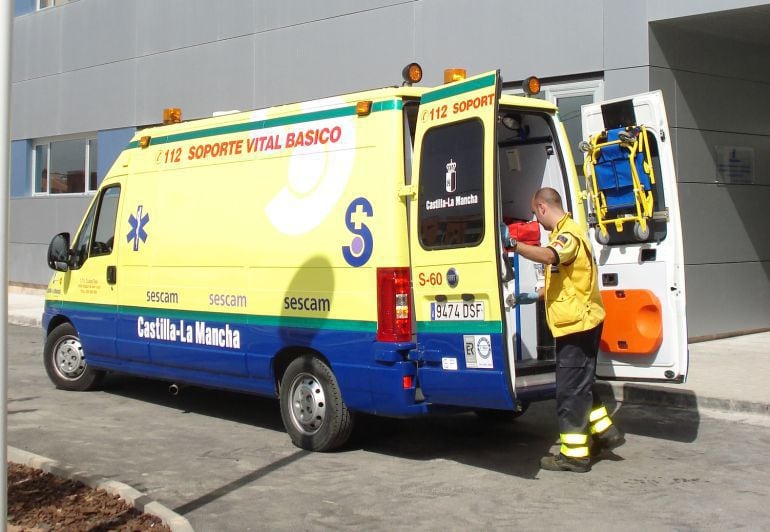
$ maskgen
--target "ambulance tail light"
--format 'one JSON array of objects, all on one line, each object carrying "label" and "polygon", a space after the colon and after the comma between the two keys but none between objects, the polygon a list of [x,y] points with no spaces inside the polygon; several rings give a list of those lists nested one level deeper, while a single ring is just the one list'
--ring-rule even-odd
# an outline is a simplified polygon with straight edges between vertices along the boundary
[{"label": "ambulance tail light", "polygon": [[378,316],[377,341],[386,342],[407,342],[412,340],[412,310],[410,272],[408,268],[377,268],[377,294]]}]

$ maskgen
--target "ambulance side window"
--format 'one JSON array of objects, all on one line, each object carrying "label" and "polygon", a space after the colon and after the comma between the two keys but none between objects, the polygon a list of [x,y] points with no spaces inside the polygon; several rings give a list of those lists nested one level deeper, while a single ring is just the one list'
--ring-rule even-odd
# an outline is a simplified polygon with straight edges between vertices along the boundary
[{"label": "ambulance side window", "polygon": [[110,187],[103,191],[97,201],[93,202],[80,231],[72,247],[72,269],[79,269],[89,256],[97,256],[110,254],[114,245],[114,235],[120,187]]},{"label": "ambulance side window", "polygon": [[118,204],[120,193],[120,186],[106,188],[103,192],[97,217],[94,235],[94,240],[91,247],[91,256],[106,255],[111,253],[114,245],[115,224],[117,217]]},{"label": "ambulance side window", "polygon": [[422,141],[418,196],[419,236],[421,244],[425,249],[437,249],[476,246],[483,240],[484,214],[483,195],[484,161],[483,157],[484,143],[484,127],[481,121],[473,119],[433,128],[427,131]]},{"label": "ambulance side window", "polygon": [[94,201],[91,206],[73,245],[72,248],[72,258],[71,269],[79,269],[85,261],[87,256],[88,246],[90,241],[98,202]]}]

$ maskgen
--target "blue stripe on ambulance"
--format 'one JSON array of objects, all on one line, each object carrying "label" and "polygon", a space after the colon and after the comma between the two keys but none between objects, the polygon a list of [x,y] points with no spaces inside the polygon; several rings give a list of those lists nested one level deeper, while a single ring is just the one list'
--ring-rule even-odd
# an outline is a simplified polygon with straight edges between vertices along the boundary
[{"label": "blue stripe on ambulance", "polygon": [[[273,365],[276,353],[287,347],[311,350],[329,358],[347,405],[353,409],[387,415],[406,416],[426,413],[428,404],[415,404],[414,389],[403,391],[403,376],[414,374],[414,363],[405,359],[408,352],[415,347],[412,343],[397,344],[376,342],[376,322],[196,312],[152,308],[126,307],[66,302],[62,304],[46,304],[44,315],[44,329],[57,316],[62,315],[72,322],[78,331],[88,362],[92,367],[170,381],[245,392],[272,397],[276,396]],[[137,330],[139,317],[149,322],[166,324],[161,328],[167,332],[170,320],[194,326],[203,322],[215,330],[239,331],[239,348],[203,345],[195,339],[190,343],[165,339],[170,335],[154,333],[161,339],[140,338]]]}]

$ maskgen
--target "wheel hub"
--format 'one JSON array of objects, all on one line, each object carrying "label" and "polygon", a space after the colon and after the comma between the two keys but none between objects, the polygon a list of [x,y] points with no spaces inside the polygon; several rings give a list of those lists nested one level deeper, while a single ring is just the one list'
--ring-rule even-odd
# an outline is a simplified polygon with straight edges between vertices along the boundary
[{"label": "wheel hub", "polygon": [[55,364],[58,372],[62,378],[69,380],[74,380],[81,376],[85,370],[86,366],[81,344],[76,338],[71,337],[67,337],[62,339],[56,347],[55,352]]},{"label": "wheel hub", "polygon": [[291,404],[292,420],[297,428],[306,434],[310,435],[316,433],[321,428],[325,415],[326,406],[325,395],[322,387],[318,380],[311,374],[304,373],[297,376],[292,384],[291,391]]}]

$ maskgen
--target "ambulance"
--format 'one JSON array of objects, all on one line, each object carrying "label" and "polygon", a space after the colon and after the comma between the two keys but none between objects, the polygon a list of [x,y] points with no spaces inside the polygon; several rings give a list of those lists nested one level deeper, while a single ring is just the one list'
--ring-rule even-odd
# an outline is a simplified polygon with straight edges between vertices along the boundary
[{"label": "ambulance", "polygon": [[[584,106],[583,117],[587,172],[600,173],[602,132],[644,127],[649,155],[638,171],[654,173],[653,206],[644,235],[623,220],[641,220],[632,208],[614,212],[606,177],[581,183],[556,107],[540,98],[502,94],[499,70],[467,78],[462,70],[447,70],[445,84],[430,89],[413,85],[422,77],[419,65],[411,63],[400,86],[197,120],[180,121],[177,110],[169,111],[167,124],[139,131],[105,177],[76,234],[60,233],[50,243],[47,263],[55,271],[46,292],[44,367],[57,388],[79,391],[95,389],[107,372],[278,398],[284,425],[295,446],[320,452],[342,447],[351,433],[356,412],[398,417],[473,411],[483,416],[516,418],[531,402],[554,398],[556,360],[542,304],[516,305],[516,296],[542,285],[543,269],[504,247],[501,226],[538,245],[548,244],[548,234],[533,221],[530,203],[534,192],[545,185],[557,189],[575,220],[591,234],[607,316],[596,373],[604,379],[683,382],[688,369],[684,274],[679,211],[670,134],[660,92]],[[536,77],[526,81],[527,93],[537,91]],[[640,149],[626,159],[636,163]]]}]

